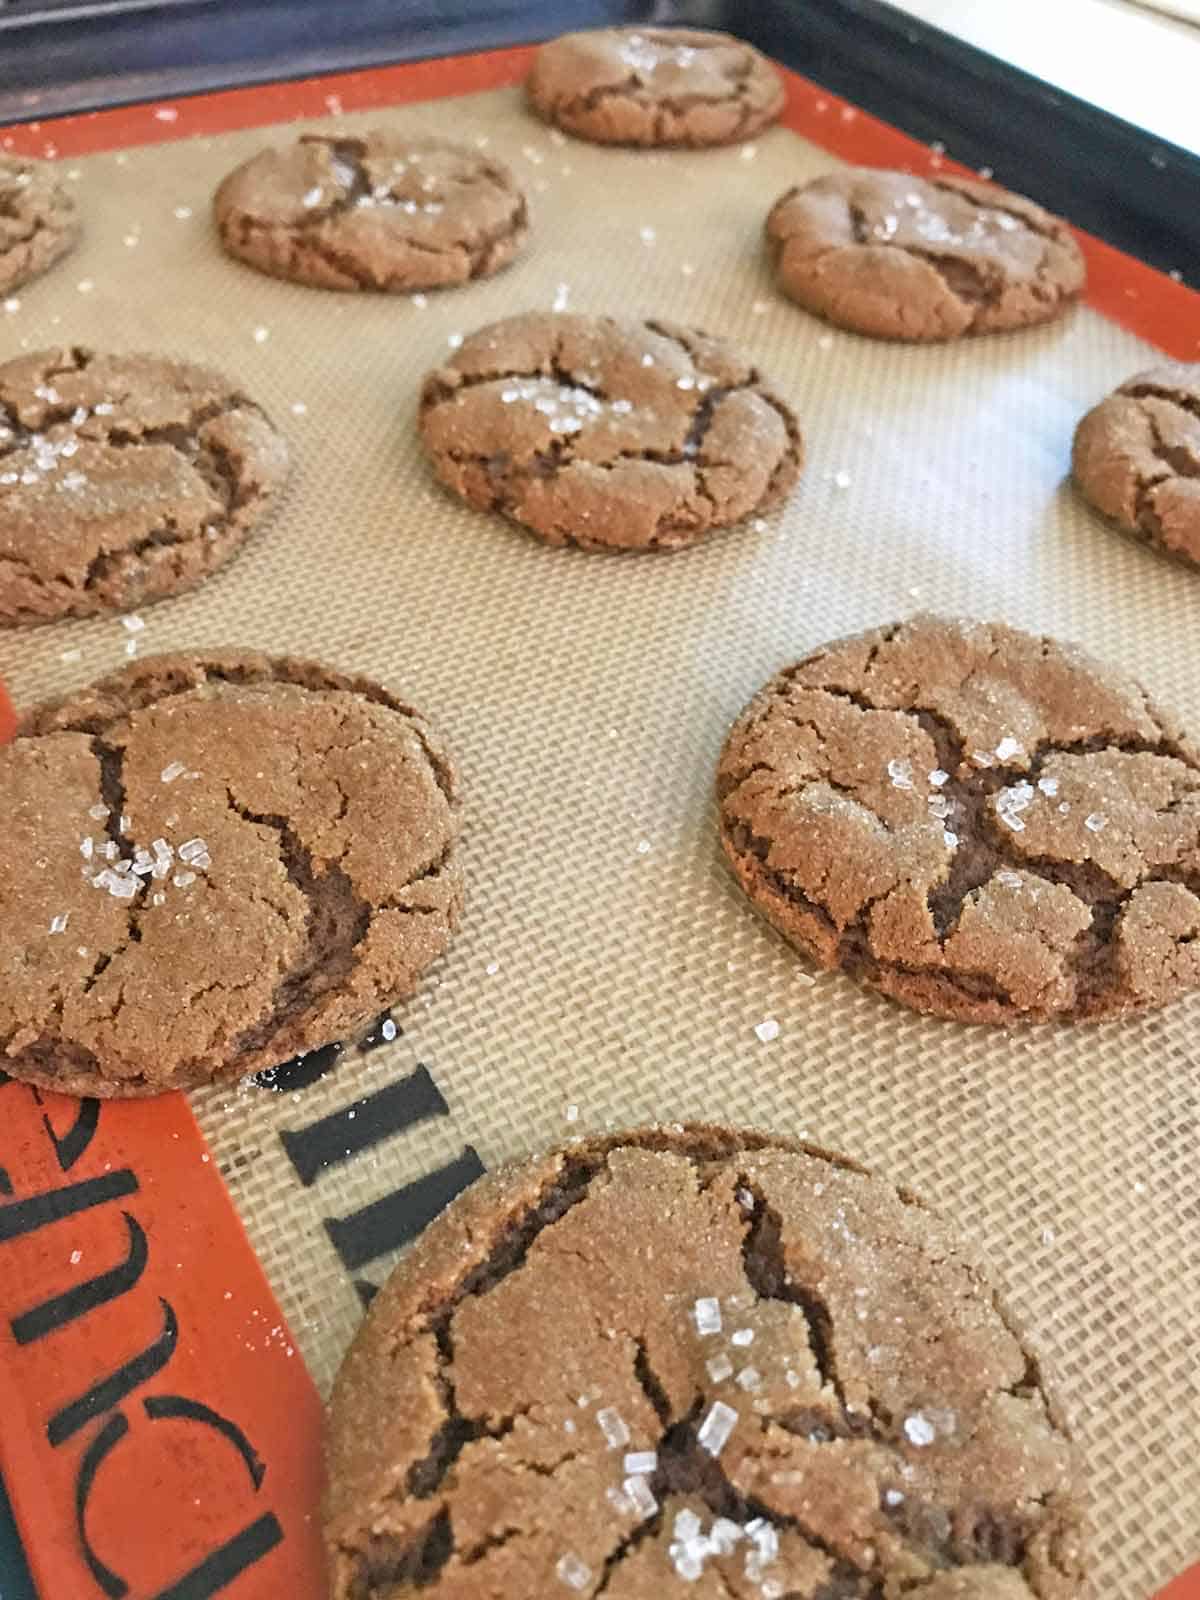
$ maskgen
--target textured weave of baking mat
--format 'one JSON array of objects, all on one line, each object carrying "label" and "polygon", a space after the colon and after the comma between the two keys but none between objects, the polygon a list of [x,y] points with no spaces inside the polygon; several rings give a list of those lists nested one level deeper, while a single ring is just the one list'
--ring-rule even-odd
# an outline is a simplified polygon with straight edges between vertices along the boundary
[{"label": "textured weave of baking mat", "polygon": [[[473,1147],[488,1166],[580,1132],[648,1119],[716,1118],[812,1135],[918,1188],[982,1248],[1056,1372],[1092,1467],[1097,1597],[1138,1600],[1200,1555],[1200,1406],[1194,1342],[1200,1315],[1200,1172],[1196,1160],[1200,1003],[1101,1028],[993,1031],[925,1020],[801,964],[751,911],[722,865],[714,829],[711,776],[726,726],[766,675],[818,642],[924,608],[994,617],[1080,641],[1131,671],[1200,725],[1200,578],[1111,534],[1065,484],[1071,431],[1081,411],[1157,352],[1089,307],[1042,331],[922,349],[866,341],[826,328],[774,294],[759,244],[764,211],[782,189],[830,167],[835,157],[783,127],[728,152],[637,154],[564,141],[527,116],[511,87],[391,111],[405,129],[478,141],[509,162],[529,191],[535,228],[529,253],[497,280],[418,300],[323,294],[267,279],[221,256],[207,209],[217,179],[262,143],[260,129],[72,160],[88,230],[84,247],[0,320],[4,354],[63,340],[174,352],[218,363],[258,396],[289,434],[296,466],[284,504],[235,564],[193,594],[146,610],[140,634],[109,618],[2,637],[0,668],[19,704],[76,685],[140,652],[233,644],[314,655],[397,684],[450,734],[466,781],[469,913],[450,954],[399,1020],[401,1036],[289,1095],[251,1085],[196,1094],[193,1107],[315,1379],[326,1387],[362,1310],[321,1221],[359,1209]],[[680,555],[620,559],[555,551],[440,494],[423,464],[413,428],[417,384],[458,332],[555,299],[581,311],[670,316],[729,336],[770,372],[801,418],[810,453],[802,483],[783,510]],[[450,1112],[299,1182],[277,1135],[350,1105],[424,1064]],[[873,147],[854,110],[792,83],[792,106],[831,123],[827,143],[863,160]],[[1167,298],[1200,330],[1195,300],[1162,279]],[[313,126],[369,127],[379,110]],[[1108,251],[1104,294],[1124,293]]]}]

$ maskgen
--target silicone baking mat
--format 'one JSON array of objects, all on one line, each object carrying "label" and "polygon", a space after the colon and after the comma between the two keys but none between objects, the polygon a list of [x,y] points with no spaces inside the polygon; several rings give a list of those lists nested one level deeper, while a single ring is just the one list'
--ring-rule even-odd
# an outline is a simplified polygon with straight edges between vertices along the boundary
[{"label": "silicone baking mat", "polygon": [[[767,674],[823,640],[927,608],[995,617],[1084,642],[1200,723],[1200,577],[1116,537],[1076,500],[1065,480],[1072,427],[1083,409],[1162,350],[1200,359],[1200,297],[1089,240],[1090,302],[1045,330],[924,349],[870,342],[827,328],[775,294],[760,246],[763,214],[779,192],[842,159],[934,171],[950,163],[790,74],[787,124],[740,148],[706,153],[631,153],[569,142],[526,115],[517,87],[529,54],[518,51],[120,111],[9,132],[6,146],[60,157],[87,220],[83,248],[0,311],[0,355],[63,341],[168,351],[217,363],[258,396],[290,436],[296,468],[281,508],[233,565],[193,594],[131,616],[3,634],[0,671],[19,707],[156,650],[236,644],[317,656],[397,685],[447,731],[465,774],[470,904],[462,932],[420,996],[359,1046],[314,1054],[261,1083],[132,1105],[78,1103],[0,1085],[0,1452],[43,1598],[320,1595],[316,1519],[318,1405],[371,1291],[421,1224],[484,1167],[577,1134],[649,1119],[717,1118],[810,1135],[908,1183],[946,1211],[984,1252],[1050,1363],[1091,1463],[1096,1597],[1141,1600],[1200,1557],[1200,1401],[1194,1343],[1200,1313],[1199,1002],[1105,1027],[991,1031],[922,1019],[798,961],[750,910],[720,861],[711,796],[712,770],[728,723]],[[768,370],[803,420],[808,468],[786,508],[686,553],[637,559],[556,551],[439,493],[422,462],[413,425],[419,379],[465,331],[509,312],[559,307],[670,317],[730,336]],[[475,141],[511,164],[531,196],[533,247],[499,279],[430,297],[336,296],[268,280],[221,255],[207,209],[217,179],[263,142],[263,124],[300,116],[318,128],[400,127]]]}]

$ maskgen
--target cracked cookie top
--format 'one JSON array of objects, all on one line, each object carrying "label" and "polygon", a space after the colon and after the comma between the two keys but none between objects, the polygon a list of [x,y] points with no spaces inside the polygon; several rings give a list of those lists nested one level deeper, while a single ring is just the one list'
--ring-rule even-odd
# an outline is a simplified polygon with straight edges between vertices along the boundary
[{"label": "cracked cookie top", "polygon": [[412,138],[398,131],[376,130],[359,136],[306,134],[284,149],[265,149],[232,172],[215,192],[214,215],[226,251],[263,272],[320,288],[404,292],[451,286],[493,274],[509,263],[524,245],[528,230],[526,201],[507,168],[475,150],[438,140]]},{"label": "cracked cookie top", "polygon": [[606,144],[701,147],[725,144],[750,137],[777,119],[784,105],[783,83],[773,65],[755,49],[726,33],[681,29],[628,27],[569,33],[543,46],[538,52],[526,87],[531,105],[547,120],[584,139]]},{"label": "cracked cookie top", "polygon": [[924,341],[1021,328],[1055,318],[1080,294],[1086,277],[1083,257],[1067,225],[1032,202],[986,183],[951,177],[924,180],[902,172],[850,169],[831,173],[786,192],[767,215],[766,232],[780,286],[793,300],[842,327],[877,337]]},{"label": "cracked cookie top", "polygon": [[287,474],[287,446],[259,406],[218,373],[202,367],[148,355],[102,355],[79,347],[38,352],[0,365],[0,625],[33,623],[136,606],[192,587],[232,557]]},{"label": "cracked cookie top", "polygon": [[1195,565],[1200,565],[1200,365],[1165,366],[1135,375],[1088,413],[1076,428],[1073,452],[1073,476],[1089,502],[1130,534]]},{"label": "cracked cookie top", "polygon": [[393,1001],[407,997],[448,942],[461,906],[456,776],[437,737],[418,713],[377,684],[305,661],[232,653],[150,657],[68,698],[32,711],[0,756],[0,1066],[12,1076],[65,1092],[110,1096],[141,1095],[246,1075],[354,1033]]},{"label": "cracked cookie top", "polygon": [[817,1600],[904,1596],[936,1600],[1069,1600],[1083,1588],[1074,1450],[1032,1357],[978,1266],[943,1223],[908,1194],[819,1149],[750,1133],[696,1127],[648,1130],[591,1140],[492,1175],[453,1203],[379,1292],[334,1384],[327,1447],[326,1534],[333,1600],[400,1600],[421,1591],[439,1600],[511,1600],[515,1596],[660,1600],[664,1593],[718,1600]]},{"label": "cracked cookie top", "polygon": [[838,968],[921,1011],[978,1022],[1097,1018],[1159,1005],[1200,986],[1200,750],[1133,682],[1103,667],[1079,649],[1004,626],[923,616],[826,646],[774,677],[746,708],[729,735],[717,769],[721,838],[750,899],[788,939],[826,968]]},{"label": "cracked cookie top", "polygon": [[663,321],[631,322],[575,314],[529,313],[486,326],[469,337],[446,364],[426,377],[419,416],[423,442],[441,481],[475,507],[502,512],[551,543],[593,549],[677,548],[769,507],[785,496],[799,474],[803,450],[795,417],[760,372],[721,340]]},{"label": "cracked cookie top", "polygon": [[0,294],[7,294],[45,271],[75,246],[81,231],[73,198],[58,181],[52,164],[17,157],[0,156]]}]

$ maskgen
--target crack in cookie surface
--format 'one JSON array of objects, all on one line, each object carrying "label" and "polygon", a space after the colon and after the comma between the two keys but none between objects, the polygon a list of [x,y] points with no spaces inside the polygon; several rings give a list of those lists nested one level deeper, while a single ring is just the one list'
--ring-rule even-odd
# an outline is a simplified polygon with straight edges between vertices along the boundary
[{"label": "crack in cookie surface", "polygon": [[[422,1588],[452,1599],[577,1592],[610,1600],[648,1600],[705,1578],[705,1593],[798,1597],[914,1594],[946,1572],[971,1573],[987,1597],[997,1564],[1009,1570],[993,1592],[1059,1600],[1083,1591],[1073,1448],[1037,1369],[992,1289],[940,1222],[908,1195],[815,1148],[712,1128],[647,1130],[595,1140],[489,1178],[453,1205],[379,1294],[338,1378],[331,1407],[326,1533],[334,1600],[400,1600]],[[363,1425],[382,1411],[398,1420],[380,1436]]]},{"label": "crack in cookie surface", "polygon": [[389,1004],[408,997],[449,942],[462,905],[457,780],[440,741],[418,713],[378,684],[303,661],[232,653],[150,658],[70,698],[33,711],[0,757],[4,772],[0,942],[25,951],[0,1011],[0,1060],[9,1074],[70,1092],[143,1094],[254,1072],[304,1051],[351,1036]]},{"label": "crack in cookie surface", "polygon": [[587,548],[675,548],[770,507],[788,492],[801,469],[802,445],[795,417],[760,372],[717,339],[664,322],[625,323],[606,318],[534,313],[486,327],[470,337],[447,364],[426,377],[419,421],[425,447],[442,482],[478,508],[498,511],[552,543]]},{"label": "crack in cookie surface", "polygon": [[922,619],[830,646],[773,679],[744,712],[727,740],[717,776],[722,843],[749,897],[786,937],[826,967],[836,967],[920,1009],[978,1021],[1098,1017],[1162,1003],[1200,985],[1194,934],[1200,923],[1200,755],[1139,690],[1072,650],[1001,627]]}]

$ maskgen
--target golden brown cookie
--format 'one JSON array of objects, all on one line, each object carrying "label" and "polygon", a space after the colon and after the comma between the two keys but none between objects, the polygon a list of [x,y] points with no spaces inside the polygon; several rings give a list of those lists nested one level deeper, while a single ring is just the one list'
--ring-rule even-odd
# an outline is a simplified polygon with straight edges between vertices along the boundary
[{"label": "golden brown cookie", "polygon": [[518,1596],[655,1600],[688,1593],[714,1600],[832,1600],[832,1596],[912,1596],[916,1600],[1071,1600],[1084,1590],[1076,1453],[1032,1355],[976,1262],[942,1221],[906,1192],[815,1146],[717,1127],[674,1127],[595,1138],[490,1175],[464,1194],[436,1221],[378,1294],[336,1380],[329,1419],[325,1529],[333,1600],[512,1600]]},{"label": "golden brown cookie", "polygon": [[545,119],[584,139],[607,144],[699,147],[721,145],[748,138],[776,120],[785,104],[783,86],[777,70],[757,50],[726,33],[670,28],[626,27],[569,33],[543,46],[537,53],[527,86],[530,103]]},{"label": "golden brown cookie", "polygon": [[1084,416],[1075,433],[1072,464],[1074,479],[1085,498],[1126,533],[1194,565],[1200,565],[1200,365],[1163,366],[1134,376]]},{"label": "golden brown cookie", "polygon": [[524,245],[528,230],[526,201],[507,168],[477,151],[440,140],[416,139],[396,130],[375,130],[359,136],[305,134],[284,150],[266,149],[233,171],[215,192],[214,216],[225,251],[265,273],[324,289],[406,292],[456,285],[495,273],[510,262]]},{"label": "golden brown cookie", "polygon": [[230,652],[149,658],[27,716],[0,757],[0,1065],[13,1077],[71,1094],[142,1096],[246,1075],[357,1032],[386,1006],[411,994],[448,943],[461,907],[457,778],[440,742],[420,714],[372,681],[299,660]]},{"label": "golden brown cookie", "polygon": [[1030,201],[983,182],[950,177],[927,180],[901,172],[849,168],[824,175],[781,196],[767,218],[766,233],[780,287],[799,304],[844,328],[882,338],[927,341],[1027,327],[1058,317],[1081,292],[1086,278],[1083,257],[1067,225]]},{"label": "golden brown cookie", "polygon": [[720,340],[667,322],[632,322],[572,314],[528,313],[479,329],[424,383],[419,420],[423,441],[440,481],[477,508],[499,511],[555,545],[571,544],[589,550],[678,548],[772,506],[787,494],[799,473],[803,450],[795,417],[758,370]]},{"label": "golden brown cookie", "polygon": [[0,625],[35,623],[125,609],[191,588],[230,559],[252,530],[287,474],[287,446],[259,406],[222,375],[203,367],[149,355],[100,355],[77,347],[37,352],[0,365]]},{"label": "golden brown cookie", "polygon": [[74,200],[57,179],[53,165],[25,158],[0,155],[0,294],[7,294],[44,272],[77,244],[81,231]]},{"label": "golden brown cookie", "polygon": [[1158,1006],[1200,986],[1200,751],[1139,686],[1074,648],[1004,626],[925,616],[826,645],[777,675],[757,694],[733,727],[719,761],[718,786],[721,841],[751,902],[802,952],[918,1010],[970,1022],[1086,1020]]}]

